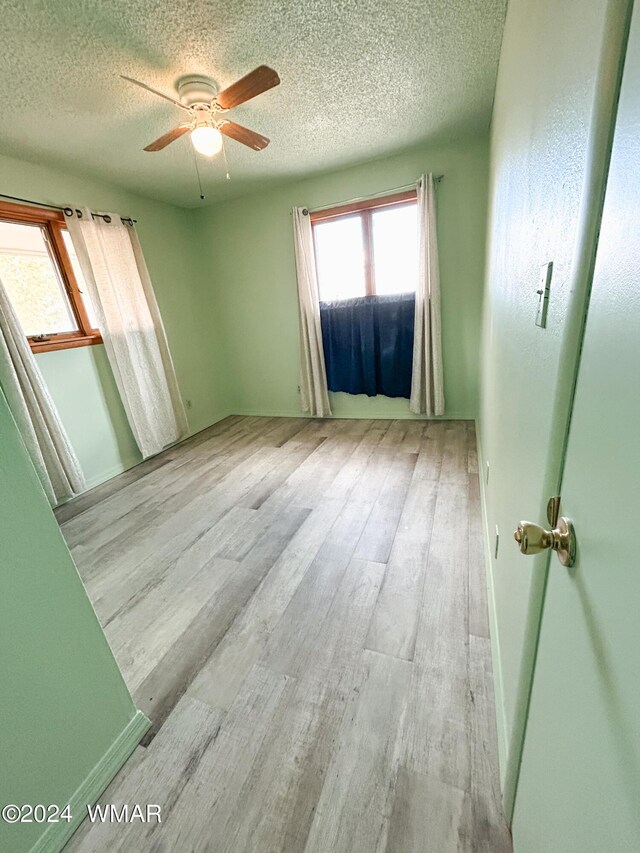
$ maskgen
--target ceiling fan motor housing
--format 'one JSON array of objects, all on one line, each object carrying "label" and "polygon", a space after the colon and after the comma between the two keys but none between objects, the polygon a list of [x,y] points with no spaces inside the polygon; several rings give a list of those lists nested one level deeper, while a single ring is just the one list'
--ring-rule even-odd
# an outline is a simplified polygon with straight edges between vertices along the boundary
[{"label": "ceiling fan motor housing", "polygon": [[210,104],[218,93],[218,87],[212,79],[203,75],[186,75],[179,78],[176,83],[176,87],[181,101],[189,107],[199,104]]}]

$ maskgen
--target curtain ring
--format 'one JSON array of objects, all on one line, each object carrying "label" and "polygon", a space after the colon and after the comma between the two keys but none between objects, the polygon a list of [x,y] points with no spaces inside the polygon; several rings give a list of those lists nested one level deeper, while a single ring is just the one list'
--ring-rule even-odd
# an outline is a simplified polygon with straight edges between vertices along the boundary
[{"label": "curtain ring", "polygon": [[302,210],[302,214],[305,216],[309,215],[309,212],[307,208],[303,208]]},{"label": "curtain ring", "polygon": [[65,216],[69,217],[73,216],[73,209],[69,207],[65,207],[63,210]]},{"label": "curtain ring", "polygon": [[83,214],[81,210],[77,209],[76,210],[76,215],[77,215],[79,219],[83,218]]},{"label": "curtain ring", "polygon": [[108,225],[112,221],[110,216],[108,215],[103,215],[103,219]]}]

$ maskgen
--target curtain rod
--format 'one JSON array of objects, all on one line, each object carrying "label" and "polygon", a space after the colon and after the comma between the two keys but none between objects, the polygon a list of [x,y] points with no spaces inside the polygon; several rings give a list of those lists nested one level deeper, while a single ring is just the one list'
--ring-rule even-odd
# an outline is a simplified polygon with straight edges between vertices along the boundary
[{"label": "curtain rod", "polygon": [[[49,209],[61,211],[70,217],[74,212],[78,213],[78,210],[67,206],[65,207],[33,200],[0,193],[0,197],[11,200],[39,206]],[[111,217],[107,214],[101,214],[92,212],[92,217],[97,218],[102,218],[107,222],[111,222]],[[132,224],[137,223],[137,220],[130,217],[120,217],[121,221]]]},{"label": "curtain rod", "polygon": [[[362,201],[366,201],[384,197],[390,195],[407,190],[414,189],[417,182],[382,191],[378,193],[366,196],[353,198],[318,207],[308,209],[309,213],[319,212],[328,209]],[[439,183],[445,176],[442,174],[434,177],[434,182]]]}]

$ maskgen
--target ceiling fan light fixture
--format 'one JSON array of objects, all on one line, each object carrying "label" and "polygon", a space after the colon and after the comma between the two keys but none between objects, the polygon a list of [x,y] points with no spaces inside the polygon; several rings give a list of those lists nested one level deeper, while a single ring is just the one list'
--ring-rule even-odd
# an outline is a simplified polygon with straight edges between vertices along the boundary
[{"label": "ceiling fan light fixture", "polygon": [[191,139],[194,149],[206,157],[212,157],[222,150],[223,140],[221,132],[215,127],[211,125],[199,125],[191,131]]},{"label": "ceiling fan light fixture", "polygon": [[180,101],[159,91],[138,80],[122,75],[125,80],[172,103],[189,114],[189,119],[144,147],[145,152],[158,152],[189,132],[194,149],[206,157],[211,157],[224,150],[222,134],[256,151],[261,151],[269,145],[269,138],[226,119],[219,121],[214,117],[250,100],[276,86],[281,82],[275,70],[263,65],[258,67],[219,93],[214,81],[201,75],[187,75],[179,79],[177,83]]}]

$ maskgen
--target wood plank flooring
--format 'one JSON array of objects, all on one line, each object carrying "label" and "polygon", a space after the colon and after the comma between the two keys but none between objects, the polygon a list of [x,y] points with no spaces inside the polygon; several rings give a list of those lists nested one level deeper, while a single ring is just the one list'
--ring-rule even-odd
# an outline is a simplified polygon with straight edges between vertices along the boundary
[{"label": "wood plank flooring", "polygon": [[59,509],[56,514],[136,704],[152,719],[152,730],[101,798],[102,803],[160,804],[162,824],[84,824],[68,844],[68,851],[279,853],[509,853],[512,844],[501,811],[474,428],[469,421],[390,421],[231,417]]}]

